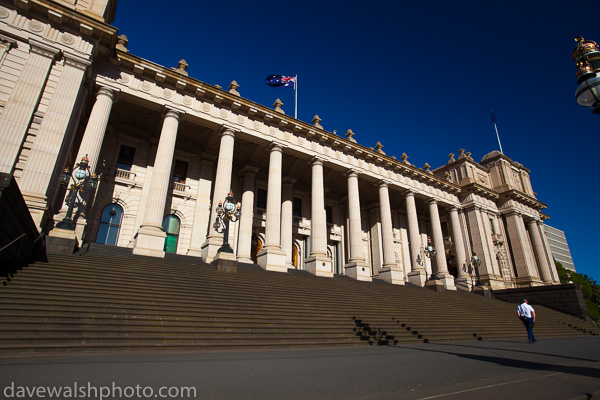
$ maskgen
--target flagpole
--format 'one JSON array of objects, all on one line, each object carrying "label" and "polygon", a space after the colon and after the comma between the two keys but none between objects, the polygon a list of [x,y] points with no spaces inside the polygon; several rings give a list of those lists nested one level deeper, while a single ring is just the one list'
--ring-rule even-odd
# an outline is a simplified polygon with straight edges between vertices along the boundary
[{"label": "flagpole", "polygon": [[295,119],[297,119],[297,92],[298,80],[298,76],[296,73],[294,85],[295,91]]},{"label": "flagpole", "polygon": [[491,112],[492,116],[492,121],[494,125],[497,136],[497,138],[499,145],[500,151],[503,155],[504,154],[503,151],[497,127],[495,116],[493,112]]}]

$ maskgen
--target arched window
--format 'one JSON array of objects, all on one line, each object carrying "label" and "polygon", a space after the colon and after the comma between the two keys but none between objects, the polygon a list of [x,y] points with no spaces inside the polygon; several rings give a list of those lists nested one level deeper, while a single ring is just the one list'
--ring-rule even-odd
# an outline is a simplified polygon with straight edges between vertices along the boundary
[{"label": "arched window", "polygon": [[177,249],[177,245],[180,226],[180,222],[178,218],[174,215],[168,215],[164,217],[162,227],[163,225],[163,230],[166,234],[166,237],[163,251],[170,253],[176,253]]},{"label": "arched window", "polygon": [[117,244],[123,213],[122,207],[117,204],[108,204],[103,210],[97,234],[96,241],[98,243],[113,245]]}]

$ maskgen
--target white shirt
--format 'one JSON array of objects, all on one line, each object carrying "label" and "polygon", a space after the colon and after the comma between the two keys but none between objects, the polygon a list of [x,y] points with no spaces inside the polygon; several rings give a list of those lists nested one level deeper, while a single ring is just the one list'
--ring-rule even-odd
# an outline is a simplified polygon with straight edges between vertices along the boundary
[{"label": "white shirt", "polygon": [[522,303],[522,304],[518,306],[518,312],[520,316],[529,318],[533,318],[533,312],[535,312],[535,310],[530,305],[526,303]]}]

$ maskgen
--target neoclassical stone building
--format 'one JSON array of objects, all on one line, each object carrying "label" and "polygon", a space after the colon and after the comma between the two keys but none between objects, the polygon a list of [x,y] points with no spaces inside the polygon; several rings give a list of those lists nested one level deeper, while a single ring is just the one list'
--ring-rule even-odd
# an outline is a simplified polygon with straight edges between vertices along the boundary
[{"label": "neoclassical stone building", "polygon": [[[310,124],[285,115],[278,101],[270,109],[242,97],[234,80],[227,90],[189,77],[184,59],[175,67],[163,67],[129,53],[126,40],[111,23],[116,9],[115,0],[0,0],[0,171],[15,175],[36,224],[50,236],[76,236],[80,240],[129,247],[136,254],[161,257],[168,251],[214,261],[224,236],[215,230],[216,206],[232,191],[241,208],[241,218],[229,229],[229,241],[239,262],[256,263],[266,269],[285,272],[292,267],[327,277],[342,273],[367,282],[375,277],[397,284],[409,282],[422,286],[433,273],[449,289],[469,290],[473,283],[472,256],[479,256],[481,281],[493,289],[552,284],[559,282],[543,226],[545,205],[535,198],[527,168],[495,150],[478,162],[463,150],[438,169],[414,167],[405,155],[399,159],[386,155],[379,144],[375,149],[359,145],[350,130],[344,137],[323,130],[316,115]],[[67,214],[66,190],[58,183],[62,171],[87,156],[90,170],[99,176],[97,189],[75,198],[75,233],[54,227]],[[426,257],[429,241],[438,255]]]}]

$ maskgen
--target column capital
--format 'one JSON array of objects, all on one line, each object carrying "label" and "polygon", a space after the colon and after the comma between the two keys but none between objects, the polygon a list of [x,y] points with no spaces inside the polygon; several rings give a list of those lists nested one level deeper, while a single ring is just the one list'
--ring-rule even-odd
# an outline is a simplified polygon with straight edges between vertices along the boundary
[{"label": "column capital", "polygon": [[353,169],[348,169],[350,170],[346,171],[344,175],[349,178],[354,177],[358,178],[359,174],[358,171],[357,171]]},{"label": "column capital", "polygon": [[9,50],[14,47],[17,46],[17,41],[11,38],[4,35],[0,34],[0,45],[3,45],[8,50]]},{"label": "column capital", "polygon": [[387,188],[391,185],[391,182],[386,180],[382,180],[384,179],[380,180],[376,183],[376,185],[379,189],[380,188],[384,187]]},{"label": "column capital", "polygon": [[408,190],[404,195],[405,198],[412,197],[414,198],[415,196],[415,192],[410,190]]},{"label": "column capital", "polygon": [[283,152],[284,145],[283,147],[283,145],[273,141],[268,145],[268,149],[271,151],[274,151]]},{"label": "column capital", "polygon": [[293,177],[287,176],[286,176],[282,178],[282,185],[292,185],[296,183],[297,179]]},{"label": "column capital", "polygon": [[238,131],[233,127],[225,124],[223,125],[222,125],[219,131],[220,135],[223,136],[228,136],[235,137],[235,136]]},{"label": "column capital", "polygon": [[452,205],[449,210],[451,212],[462,212],[462,208],[455,205]]},{"label": "column capital", "polygon": [[438,203],[438,199],[437,199],[433,197],[428,199],[428,204],[431,205],[435,205],[433,204],[437,205]]},{"label": "column capital", "polygon": [[320,165],[321,167],[324,163],[324,160],[321,158],[317,156],[313,156],[309,161],[309,164],[313,166],[316,165]]},{"label": "column capital", "polygon": [[96,94],[96,98],[97,98],[102,95],[102,96],[106,96],[110,98],[112,102],[116,101],[117,97],[120,92],[120,89],[109,86],[106,86],[102,84],[97,84],[98,88]]},{"label": "column capital", "polygon": [[91,64],[91,61],[75,55],[63,52],[63,57],[66,65],[73,67],[77,69],[85,71]]},{"label": "column capital", "polygon": [[250,164],[246,165],[240,170],[240,175],[255,175],[259,172],[260,168],[256,167],[257,166],[249,165]]},{"label": "column capital", "polygon": [[30,48],[30,52],[41,55],[47,57],[51,59],[55,59],[60,53],[60,49],[54,47],[42,42],[36,40],[30,37],[29,42]]},{"label": "column capital", "polygon": [[178,120],[179,121],[181,117],[186,112],[171,107],[169,106],[165,106],[163,112],[163,118],[165,119],[169,117],[170,118],[174,118]]}]

